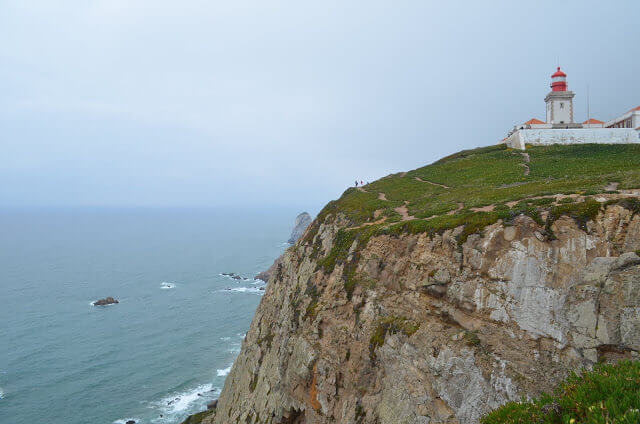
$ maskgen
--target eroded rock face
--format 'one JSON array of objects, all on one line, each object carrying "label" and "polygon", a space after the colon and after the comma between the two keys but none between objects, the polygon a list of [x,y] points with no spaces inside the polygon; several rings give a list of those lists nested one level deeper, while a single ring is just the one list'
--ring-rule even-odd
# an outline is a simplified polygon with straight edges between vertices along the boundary
[{"label": "eroded rock face", "polygon": [[316,262],[329,252],[342,219],[320,225],[315,244],[301,242],[287,250],[271,279],[219,399],[215,415],[202,421],[208,423],[459,423],[473,423],[490,410],[507,401],[551,390],[569,371],[592,366],[596,361],[638,356],[640,348],[640,259],[635,252],[640,246],[640,217],[618,206],[610,206],[584,232],[569,218],[558,219],[551,228],[558,239],[550,241],[541,236],[544,230],[528,217],[518,217],[510,227],[497,223],[458,246],[455,229],[430,238],[427,234],[371,237],[356,263],[357,285],[348,299],[340,264],[327,276]]},{"label": "eroded rock face", "polygon": [[311,216],[307,212],[303,212],[296,217],[290,238],[289,237],[288,243],[294,244],[303,234],[306,229],[312,221]]}]

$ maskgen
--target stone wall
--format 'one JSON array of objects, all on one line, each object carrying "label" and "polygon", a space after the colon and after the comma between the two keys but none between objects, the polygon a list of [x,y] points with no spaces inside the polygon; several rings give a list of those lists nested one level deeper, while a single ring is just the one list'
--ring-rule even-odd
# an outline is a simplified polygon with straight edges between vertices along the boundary
[{"label": "stone wall", "polygon": [[588,129],[525,129],[516,131],[505,140],[506,144],[511,148],[524,150],[526,144],[535,145],[570,144],[585,144],[589,143],[606,144],[619,144],[640,143],[640,138],[637,131],[630,129],[596,128]]}]

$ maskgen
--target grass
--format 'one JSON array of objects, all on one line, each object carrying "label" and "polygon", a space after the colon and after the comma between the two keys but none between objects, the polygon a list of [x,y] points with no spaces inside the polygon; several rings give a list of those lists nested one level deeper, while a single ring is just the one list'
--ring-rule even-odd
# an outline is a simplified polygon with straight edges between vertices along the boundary
[{"label": "grass", "polygon": [[608,364],[597,364],[592,371],[585,371],[581,374],[572,373],[552,394],[544,394],[533,400],[523,400],[519,402],[510,402],[484,416],[479,422],[482,424],[637,424],[640,420],[640,361],[621,361],[614,365]]},{"label": "grass", "polygon": [[395,316],[388,316],[379,319],[370,338],[369,349],[370,357],[373,361],[376,356],[375,351],[377,348],[383,345],[387,334],[394,334],[401,333],[408,337],[414,334],[418,329],[420,325],[403,317]]},{"label": "grass", "polygon": [[[620,189],[640,188],[640,145],[586,145],[536,146],[528,148],[530,174],[524,177],[522,155],[502,145],[498,145],[460,152],[413,171],[391,175],[366,185],[363,191],[353,188],[347,189],[339,199],[329,202],[314,221],[301,243],[312,246],[311,258],[317,260],[318,268],[326,274],[332,273],[338,264],[342,266],[342,278],[346,297],[350,300],[358,286],[371,286],[365,276],[358,275],[356,271],[361,251],[372,237],[384,235],[418,234],[425,233],[431,236],[457,228],[462,228],[456,237],[460,246],[470,235],[480,233],[488,226],[501,221],[508,225],[519,215],[529,216],[543,228],[548,239],[553,240],[552,224],[561,216],[571,216],[583,231],[603,206],[590,197],[580,203],[571,198],[562,199],[557,205],[553,196],[559,194],[579,194],[585,196],[603,193],[610,182],[617,182]],[[339,213],[349,221],[339,229],[329,252],[320,257],[321,241],[315,237],[321,225],[333,223]],[[607,202],[605,206],[614,203],[640,214],[640,202],[634,198]],[[415,219],[403,221],[394,209],[404,205]],[[313,318],[317,312],[317,299],[313,299],[305,312],[305,316]],[[490,205],[493,210],[475,211],[471,209]],[[379,193],[384,193],[387,200],[379,200]],[[547,219],[542,220],[543,212],[548,212]]]},{"label": "grass", "polygon": [[[461,202],[465,209],[561,193],[601,193],[609,182],[619,182],[619,189],[640,188],[640,144],[608,145],[585,144],[562,146],[535,146],[528,149],[530,174],[524,177],[521,154],[502,145],[492,146],[459,152],[427,166],[405,173],[395,174],[366,185],[363,192],[354,188],[347,189],[339,199],[328,204],[320,214],[318,222],[322,222],[326,216],[341,212],[347,216],[353,226],[373,222],[375,211],[392,221],[399,219],[394,209],[407,202],[408,213],[417,218],[426,218],[455,210]],[[450,187],[445,188],[416,180],[416,178]],[[378,193],[384,193],[388,201],[378,200]],[[314,233],[307,235],[312,239]]]}]

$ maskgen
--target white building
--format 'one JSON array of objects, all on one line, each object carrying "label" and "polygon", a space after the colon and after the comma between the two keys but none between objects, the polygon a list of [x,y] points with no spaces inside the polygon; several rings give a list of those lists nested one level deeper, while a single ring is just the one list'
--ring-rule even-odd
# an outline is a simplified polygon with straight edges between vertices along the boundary
[{"label": "white building", "polygon": [[582,123],[574,123],[573,106],[574,93],[567,90],[567,83],[566,74],[558,67],[556,72],[551,76],[551,90],[545,98],[546,108],[546,123],[534,118],[514,128],[503,141],[511,148],[523,149],[528,145],[571,144],[588,143],[617,144],[640,143],[640,106],[639,106],[612,120],[605,123],[596,119],[590,118]]},{"label": "white building", "polygon": [[608,122],[604,125],[608,128],[633,128],[640,131],[640,106],[639,106]]}]

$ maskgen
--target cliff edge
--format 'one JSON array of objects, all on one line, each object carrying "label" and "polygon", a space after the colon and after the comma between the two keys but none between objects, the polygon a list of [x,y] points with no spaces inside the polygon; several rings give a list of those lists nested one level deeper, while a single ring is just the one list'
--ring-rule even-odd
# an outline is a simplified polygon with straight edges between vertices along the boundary
[{"label": "cliff edge", "polygon": [[535,146],[522,153],[498,146],[461,152],[426,167],[385,177],[360,189],[348,189],[341,198],[328,204],[296,243],[286,251],[271,278],[216,406],[202,423],[472,423],[500,404],[551,389],[570,372],[599,362],[638,357],[640,333],[640,145]]}]

